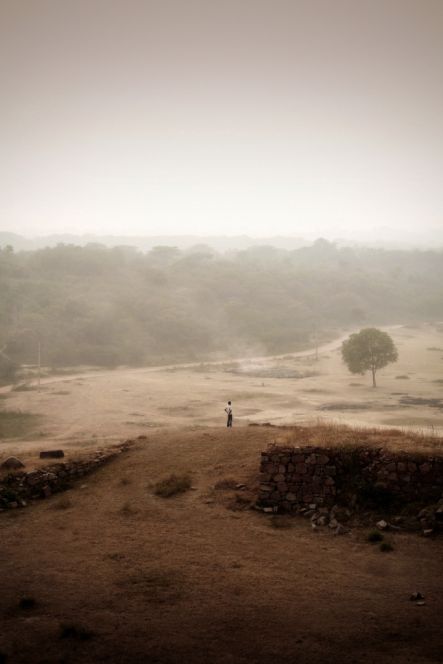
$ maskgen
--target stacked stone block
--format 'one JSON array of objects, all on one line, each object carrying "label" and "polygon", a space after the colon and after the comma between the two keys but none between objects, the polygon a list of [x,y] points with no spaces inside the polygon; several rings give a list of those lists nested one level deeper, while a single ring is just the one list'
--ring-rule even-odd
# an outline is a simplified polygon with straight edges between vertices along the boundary
[{"label": "stacked stone block", "polygon": [[424,503],[438,500],[443,494],[443,458],[404,453],[394,453],[381,449],[361,447],[326,448],[309,446],[301,447],[280,447],[272,446],[261,455],[261,477],[258,504],[263,507],[271,507],[279,511],[292,512],[311,504],[329,506],[349,497],[346,493],[349,487],[371,487],[388,492],[400,502],[420,501]]},{"label": "stacked stone block", "polygon": [[81,478],[114,459],[123,452],[129,449],[133,441],[128,441],[105,450],[98,451],[91,455],[82,459],[61,463],[52,464],[40,469],[28,472],[21,471],[10,473],[0,480],[0,510],[24,507],[31,501],[48,497],[55,493],[65,490],[71,486],[71,482]]}]

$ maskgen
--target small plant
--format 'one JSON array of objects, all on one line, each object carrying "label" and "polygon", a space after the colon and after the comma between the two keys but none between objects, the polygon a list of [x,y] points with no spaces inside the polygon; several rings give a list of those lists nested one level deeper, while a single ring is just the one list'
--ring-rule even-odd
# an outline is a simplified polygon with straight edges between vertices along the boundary
[{"label": "small plant", "polygon": [[60,638],[68,638],[83,641],[91,639],[94,635],[94,633],[83,626],[72,623],[62,623],[60,626]]},{"label": "small plant", "polygon": [[154,487],[154,491],[155,495],[167,498],[188,491],[191,487],[191,479],[189,475],[179,475],[171,474],[170,476],[156,483]]},{"label": "small plant", "polygon": [[69,509],[73,506],[72,502],[69,497],[65,496],[56,502],[53,506],[54,509],[63,510]]},{"label": "small plant", "polygon": [[228,478],[224,478],[226,479],[219,480],[214,486],[215,489],[224,491],[225,490],[233,490],[237,488],[238,483],[236,480]]},{"label": "small plant", "polygon": [[36,600],[32,597],[28,596],[24,596],[20,599],[19,604],[19,608],[23,610],[29,610],[35,608],[37,604]]},{"label": "small plant", "polygon": [[395,549],[394,548],[389,542],[382,542],[380,545],[380,551],[383,552],[391,552]]},{"label": "small plant", "polygon": [[367,541],[371,543],[373,543],[382,542],[384,539],[384,535],[379,531],[375,529],[373,529],[368,533],[367,537]]},{"label": "small plant", "polygon": [[137,511],[128,501],[123,504],[123,505],[121,509],[121,513],[125,516],[129,516],[133,515],[137,513]]},{"label": "small plant", "polygon": [[279,529],[287,529],[292,527],[292,522],[290,517],[281,515],[273,515],[269,520],[269,525],[274,528]]}]

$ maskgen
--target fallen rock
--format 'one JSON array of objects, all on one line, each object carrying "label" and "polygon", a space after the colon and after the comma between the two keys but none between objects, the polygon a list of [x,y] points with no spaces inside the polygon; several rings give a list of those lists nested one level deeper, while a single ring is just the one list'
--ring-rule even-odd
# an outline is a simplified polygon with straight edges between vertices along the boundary
[{"label": "fallen rock", "polygon": [[12,470],[23,468],[25,467],[25,464],[20,460],[16,457],[12,456],[10,457],[9,457],[2,463],[0,467],[3,469]]},{"label": "fallen rock", "polygon": [[409,601],[414,601],[423,600],[424,598],[424,597],[421,592],[415,591],[417,592],[412,593],[409,599],[411,600]]},{"label": "fallen rock", "polygon": [[340,525],[339,523],[334,532],[334,535],[338,536],[347,534],[350,532],[348,528],[347,528],[341,524]]},{"label": "fallen rock", "polygon": [[63,458],[64,456],[64,451],[62,450],[47,450],[45,451],[41,451],[39,456],[43,459],[44,458]]},{"label": "fallen rock", "polygon": [[388,528],[388,524],[385,520],[381,520],[376,523],[376,527],[380,530],[385,530]]}]

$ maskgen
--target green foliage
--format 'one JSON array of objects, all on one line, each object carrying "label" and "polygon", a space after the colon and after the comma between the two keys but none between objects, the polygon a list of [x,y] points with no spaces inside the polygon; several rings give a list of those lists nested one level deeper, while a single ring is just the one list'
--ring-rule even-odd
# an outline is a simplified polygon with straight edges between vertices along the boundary
[{"label": "green foliage", "polygon": [[246,351],[258,354],[285,353],[310,344],[315,330],[318,343],[334,334],[337,328],[372,321],[379,325],[397,320],[443,319],[443,255],[438,252],[417,252],[340,248],[324,241],[291,252],[263,246],[221,255],[200,246],[185,252],[172,247],[158,247],[144,254],[129,247],[108,248],[95,244],[83,247],[65,245],[33,251],[14,252],[0,248],[0,344],[9,359],[0,359],[0,381],[11,384],[18,364],[37,365],[37,342],[41,341],[42,365],[53,368],[80,365],[149,365],[208,359],[225,353],[235,358]]},{"label": "green foliage", "polygon": [[358,373],[362,374],[369,370],[372,372],[374,388],[376,386],[375,377],[377,370],[384,367],[398,359],[398,352],[391,338],[387,333],[375,328],[364,328],[358,333],[352,334],[342,345],[342,358],[352,373]]},{"label": "green foliage", "polygon": [[384,539],[384,535],[378,530],[374,529],[369,532],[367,537],[367,541],[371,543],[375,543],[382,542]]}]

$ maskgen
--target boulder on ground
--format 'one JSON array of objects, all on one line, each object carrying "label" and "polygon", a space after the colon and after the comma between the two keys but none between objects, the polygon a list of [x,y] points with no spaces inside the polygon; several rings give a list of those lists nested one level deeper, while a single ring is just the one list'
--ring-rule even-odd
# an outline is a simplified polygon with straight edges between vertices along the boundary
[{"label": "boulder on ground", "polygon": [[10,457],[9,457],[2,463],[0,467],[3,469],[12,470],[23,468],[25,467],[25,464],[16,457],[12,456]]},{"label": "boulder on ground", "polygon": [[48,450],[44,451],[40,451],[40,458],[63,458],[64,456],[64,451],[62,450]]}]

